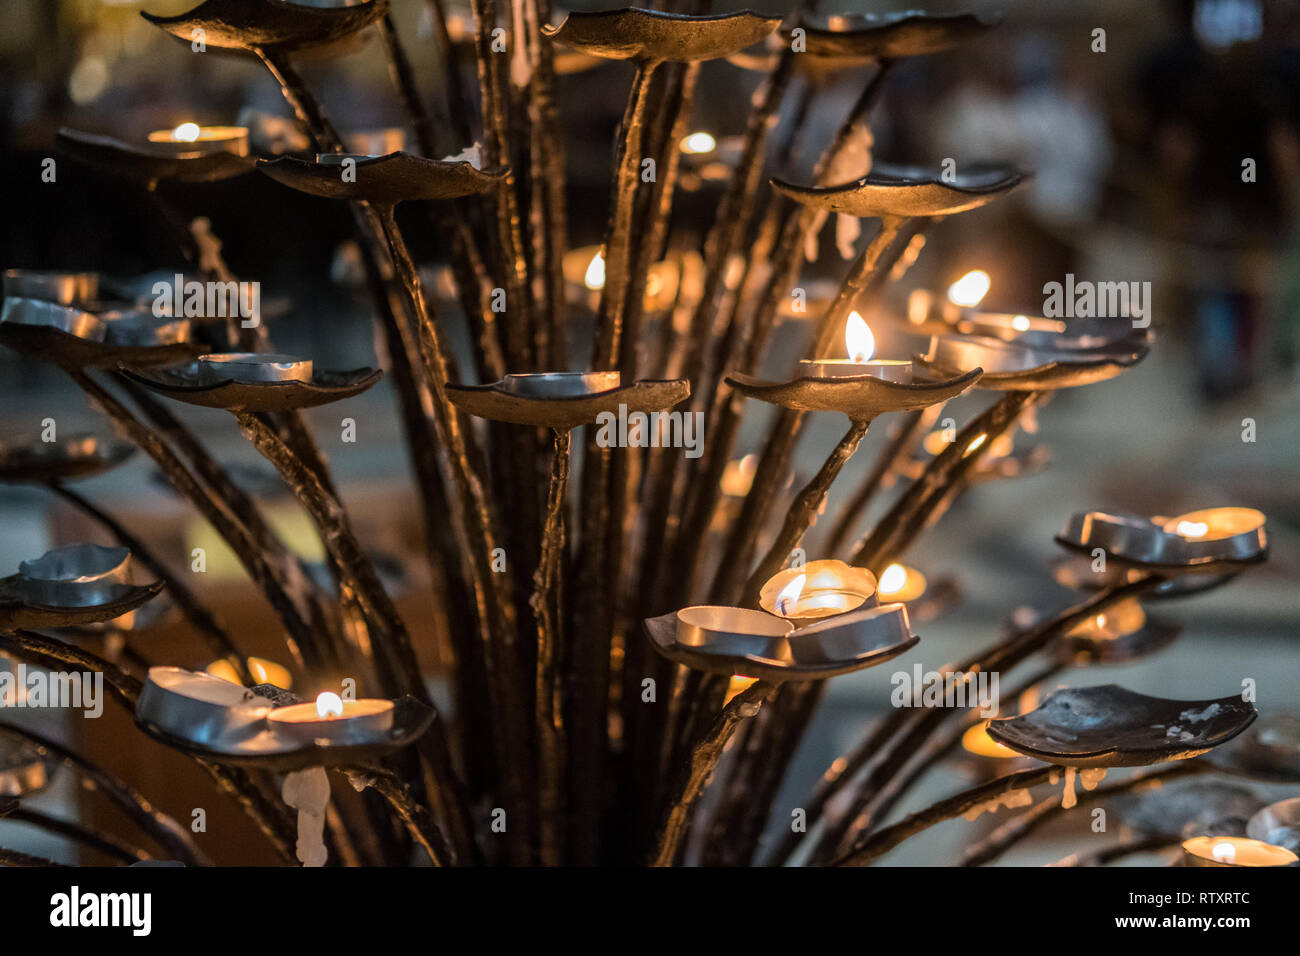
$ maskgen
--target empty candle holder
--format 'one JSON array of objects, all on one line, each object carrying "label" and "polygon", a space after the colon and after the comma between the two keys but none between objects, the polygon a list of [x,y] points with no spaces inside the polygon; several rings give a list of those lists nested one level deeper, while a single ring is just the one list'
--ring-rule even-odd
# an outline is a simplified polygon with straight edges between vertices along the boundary
[{"label": "empty candle holder", "polygon": [[219,49],[261,51],[275,50],[292,51],[334,44],[353,36],[387,12],[388,4],[382,0],[369,0],[355,4],[327,6],[278,0],[206,0],[190,10],[170,17],[142,13],[145,19],[189,45],[197,34],[203,36],[205,44]]},{"label": "empty candle holder", "polygon": [[983,206],[1018,186],[1024,180],[1024,174],[1013,166],[993,163],[973,164],[958,169],[954,176],[945,178],[940,171],[917,167],[876,164],[868,175],[852,182],[833,186],[803,186],[774,177],[771,182],[774,189],[808,208],[862,218],[901,218],[949,215]]},{"label": "empty candle holder", "polygon": [[990,738],[1016,751],[1050,763],[1079,768],[1130,767],[1199,756],[1239,735],[1257,718],[1257,710],[1238,695],[1212,700],[1184,701],[1145,696],[1112,684],[1084,688],[1056,690],[1033,711],[1014,717],[993,720],[989,725]]},{"label": "empty candle holder", "polygon": [[479,386],[447,384],[447,395],[452,403],[469,414],[497,421],[565,430],[596,421],[601,414],[620,415],[620,407],[625,414],[647,414],[671,408],[689,397],[689,383],[685,380],[644,380],[621,386],[619,372],[549,372],[509,375],[497,382]]},{"label": "empty candle holder", "polygon": [[1264,716],[1237,739],[1204,758],[1223,772],[1265,782],[1300,783],[1300,713],[1282,712]]},{"label": "empty candle holder", "polygon": [[969,368],[982,368],[981,388],[997,390],[1026,390],[1039,391],[1087,385],[1114,378],[1143,359],[1149,350],[1146,344],[1126,341],[1098,348],[1064,348],[1044,343],[1036,346],[984,336],[963,336],[941,335],[932,337],[928,351],[913,360],[934,376],[948,376]]},{"label": "empty candle holder", "polygon": [[129,442],[79,432],[55,442],[40,442],[27,445],[0,447],[0,483],[21,483],[48,484],[91,477],[107,471],[125,462],[136,450]]},{"label": "empty candle holder", "polygon": [[162,581],[141,585],[132,582],[130,551],[124,548],[107,548],[92,544],[78,544],[56,549],[37,559],[22,562],[18,573],[0,579],[0,629],[35,629],[77,626],[112,620],[136,609],[162,591]]},{"label": "empty candle holder", "polygon": [[155,392],[188,404],[237,412],[263,412],[316,407],[360,394],[376,384],[383,374],[371,367],[342,371],[315,369],[311,361],[269,353],[214,353],[183,363],[142,369],[125,362],[120,369],[129,379]]}]

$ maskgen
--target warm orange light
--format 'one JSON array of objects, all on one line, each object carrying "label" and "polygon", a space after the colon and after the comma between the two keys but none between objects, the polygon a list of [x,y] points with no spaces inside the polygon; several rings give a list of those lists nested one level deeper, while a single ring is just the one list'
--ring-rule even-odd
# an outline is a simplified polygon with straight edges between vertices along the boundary
[{"label": "warm orange light", "polygon": [[187,122],[181,124],[174,129],[172,135],[174,140],[181,142],[197,142],[201,133],[201,129],[198,124],[191,122]]},{"label": "warm orange light", "polygon": [[734,497],[742,497],[747,496],[752,486],[757,466],[757,455],[749,454],[742,458],[728,462],[724,469],[724,473],[720,481],[720,488],[724,494]]},{"label": "warm orange light", "polygon": [[740,675],[733,675],[730,679],[727,691],[724,700],[724,706],[728,703],[736,696],[744,691],[757,682],[758,678],[753,678]]},{"label": "warm orange light", "polygon": [[1002,759],[1014,758],[1021,755],[1017,752],[1006,747],[989,736],[987,729],[987,722],[982,722],[968,729],[962,736],[962,747],[968,752],[983,757]]},{"label": "warm orange light", "polygon": [[315,705],[318,718],[325,719],[331,717],[342,717],[344,712],[343,700],[338,695],[332,692],[323,692],[317,696]]},{"label": "warm orange light", "polygon": [[1209,527],[1207,523],[1203,522],[1184,521],[1177,522],[1175,530],[1179,535],[1190,538],[1198,538],[1203,537],[1208,533]]},{"label": "warm orange light", "polygon": [[845,339],[847,353],[850,360],[855,363],[867,363],[875,352],[874,336],[865,320],[857,311],[851,311],[846,322]]},{"label": "warm orange light", "polygon": [[682,152],[688,154],[699,154],[711,152],[716,148],[716,140],[709,132],[698,131],[685,136],[680,142],[679,147]]},{"label": "warm orange light", "polygon": [[1027,316],[1021,315],[1015,315],[1012,320],[1011,323],[1014,330],[1022,332],[1030,330],[1031,325],[1030,321]]},{"label": "warm orange light", "polygon": [[979,305],[989,291],[991,284],[990,276],[982,270],[972,270],[964,275],[950,286],[947,292],[948,299],[956,305],[970,308]]},{"label": "warm orange light", "polygon": [[604,289],[606,279],[605,272],[605,263],[603,252],[598,251],[591,260],[585,272],[584,283],[587,288],[594,291]]},{"label": "warm orange light", "polygon": [[988,437],[986,433],[982,433],[970,442],[963,454],[963,458],[969,456],[981,447],[986,441]]}]

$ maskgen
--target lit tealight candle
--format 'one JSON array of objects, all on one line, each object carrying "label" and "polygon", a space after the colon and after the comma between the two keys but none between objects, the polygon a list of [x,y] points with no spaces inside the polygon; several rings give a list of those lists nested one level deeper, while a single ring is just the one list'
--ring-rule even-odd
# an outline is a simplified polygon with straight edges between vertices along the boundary
[{"label": "lit tealight candle", "polygon": [[1146,613],[1138,600],[1132,599],[1120,603],[1109,610],[1091,617],[1077,625],[1068,632],[1067,636],[1109,640],[1134,634],[1146,625]]},{"label": "lit tealight candle", "polygon": [[910,361],[872,359],[875,349],[874,337],[868,324],[858,312],[852,310],[846,322],[845,337],[848,359],[831,359],[805,360],[800,363],[805,376],[820,378],[831,378],[869,376],[889,382],[910,383],[912,375],[912,365]]},{"label": "lit tealight candle", "polygon": [[717,145],[716,138],[706,131],[697,131],[683,137],[679,144],[679,148],[682,153],[693,155],[705,154],[713,151]]},{"label": "lit tealight candle", "polygon": [[149,144],[156,149],[181,155],[196,153],[209,154],[225,151],[240,156],[249,156],[249,131],[246,127],[226,126],[202,127],[192,122],[185,122],[170,130],[159,130],[148,133]]},{"label": "lit tealight candle", "polygon": [[983,721],[965,731],[961,739],[962,746],[966,751],[977,756],[996,759],[1009,759],[1016,758],[1022,755],[994,740],[987,732],[988,721]]},{"label": "lit tealight candle", "polygon": [[927,585],[926,578],[917,570],[895,563],[885,568],[879,577],[878,590],[880,597],[892,602],[906,603],[920,598],[925,592]]},{"label": "lit tealight candle", "polygon": [[757,455],[750,454],[738,459],[729,461],[725,467],[723,475],[720,480],[720,488],[723,494],[732,497],[746,497],[751,490],[757,467]]},{"label": "lit tealight candle", "polygon": [[1186,863],[1191,866],[1202,867],[1227,866],[1261,867],[1289,866],[1300,861],[1296,854],[1286,848],[1247,838],[1224,836],[1198,836],[1182,842]]},{"label": "lit tealight candle", "polygon": [[810,621],[848,612],[863,606],[876,594],[876,580],[869,570],[850,566],[839,560],[825,559],[806,563],[802,568],[791,568],[777,573],[765,583],[760,593],[760,605],[768,612],[789,620]]},{"label": "lit tealight candle", "polygon": [[362,699],[345,701],[332,692],[322,692],[314,702],[276,708],[267,715],[267,720],[272,729],[301,741],[309,743],[319,740],[333,740],[359,732],[381,733],[391,729],[393,721],[393,701],[378,699]]},{"label": "lit tealight candle", "polygon": [[1169,519],[1162,528],[1191,540],[1206,541],[1220,540],[1240,534],[1253,532],[1264,524],[1264,515],[1256,509],[1234,507],[1222,507],[1195,511]]}]

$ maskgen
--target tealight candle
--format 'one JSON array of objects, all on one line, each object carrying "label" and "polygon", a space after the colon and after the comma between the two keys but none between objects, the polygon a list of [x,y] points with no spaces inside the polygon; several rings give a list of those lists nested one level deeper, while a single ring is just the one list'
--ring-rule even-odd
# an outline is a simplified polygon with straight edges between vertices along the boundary
[{"label": "tealight candle", "polygon": [[1300,861],[1300,857],[1288,849],[1253,839],[1228,836],[1197,836],[1182,842],[1186,865],[1198,867],[1232,866],[1255,867],[1289,866]]},{"label": "tealight candle", "polygon": [[920,598],[925,592],[927,585],[926,578],[917,570],[895,563],[885,568],[879,579],[878,590],[880,597],[892,602],[906,603]]},{"label": "tealight candle", "polygon": [[1142,629],[1146,623],[1145,610],[1137,599],[1130,599],[1119,604],[1107,611],[1096,615],[1078,624],[1068,632],[1068,636],[1110,640],[1131,635]]},{"label": "tealight candle", "polygon": [[757,455],[750,454],[738,459],[729,461],[720,480],[720,489],[725,496],[742,498],[747,496],[751,490],[757,467]]},{"label": "tealight candle", "polygon": [[1256,509],[1233,507],[1221,507],[1195,511],[1169,519],[1163,524],[1163,530],[1174,533],[1191,540],[1202,541],[1220,540],[1240,534],[1253,532],[1263,526],[1266,517]]},{"label": "tealight candle", "polygon": [[971,727],[963,733],[961,744],[964,750],[977,756],[996,759],[1011,759],[1021,757],[1019,753],[994,740],[987,732],[988,721],[983,721]]},{"label": "tealight candle", "polygon": [[307,743],[323,740],[334,740],[356,732],[381,733],[392,728],[394,707],[392,701],[380,699],[362,699],[345,701],[332,692],[322,692],[314,702],[294,705],[274,709],[267,716],[268,725],[275,731]]},{"label": "tealight candle", "polygon": [[811,621],[859,609],[875,596],[877,584],[874,576],[866,569],[853,567],[834,559],[812,561],[799,568],[790,568],[777,573],[765,583],[760,593],[760,605],[768,612],[790,620]]},{"label": "tealight candle", "polygon": [[502,378],[502,388],[514,394],[538,398],[563,398],[590,395],[619,388],[621,384],[621,374],[617,371],[598,371],[594,372],[554,372],[507,374]]},{"label": "tealight candle", "polygon": [[204,155],[225,151],[240,156],[249,156],[249,131],[247,127],[228,126],[202,127],[192,122],[186,122],[170,130],[154,131],[148,134],[148,141],[153,148],[179,155],[198,153]]},{"label": "tealight candle", "polygon": [[52,550],[38,559],[21,562],[19,568],[27,596],[35,602],[57,607],[83,607],[111,601],[116,593],[131,583],[131,555],[128,549],[121,547],[111,548],[89,543],[83,543]]},{"label": "tealight candle", "polygon": [[858,312],[852,310],[846,323],[845,340],[848,359],[801,360],[801,370],[806,377],[831,378],[869,376],[889,382],[910,383],[912,376],[912,365],[910,361],[887,360],[875,360],[871,358],[875,351],[874,338],[869,326]]}]

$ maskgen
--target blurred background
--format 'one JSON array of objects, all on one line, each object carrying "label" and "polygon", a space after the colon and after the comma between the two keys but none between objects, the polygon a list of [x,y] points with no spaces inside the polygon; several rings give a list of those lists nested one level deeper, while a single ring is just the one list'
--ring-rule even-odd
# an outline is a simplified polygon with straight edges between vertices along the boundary
[{"label": "blurred background", "polygon": [[[1066,675],[1066,684],[1119,682],[1134,689],[1191,699],[1233,694],[1246,676],[1258,681],[1260,710],[1295,705],[1300,682],[1300,501],[1300,405],[1296,394],[1300,308],[1300,1],[1222,0],[1134,3],[1123,0],[981,0],[930,7],[1003,14],[1003,27],[954,52],[907,61],[896,68],[872,124],[876,160],[937,165],[944,160],[1010,159],[1034,171],[1034,179],[1009,199],[942,223],[880,310],[900,312],[914,287],[941,291],[971,269],[984,270],[992,283],[985,305],[996,311],[1040,313],[1045,282],[1079,279],[1151,282],[1156,346],[1145,363],[1113,382],[1061,393],[1037,415],[1038,434],[1018,434],[1017,446],[1044,447],[1052,461],[1041,472],[978,485],[918,544],[908,563],[959,585],[961,604],[924,628],[915,659],[930,669],[991,641],[1018,607],[1057,607],[1071,599],[1049,576],[1053,535],[1073,510],[1101,508],[1170,515],[1208,506],[1245,505],[1267,512],[1273,560],[1223,589],[1159,609],[1187,629],[1174,647],[1138,666]],[[187,0],[5,0],[0,37],[0,267],[99,271],[116,276],[169,275],[186,267],[156,211],[135,189],[60,160],[56,184],[41,184],[38,173],[60,125],[136,140],[183,123],[255,125],[291,140],[284,100],[264,67],[249,58],[195,53],[142,20],[138,12],[177,13],[193,5]],[[349,249],[351,224],[343,205],[314,201],[255,175],[202,186],[163,184],[162,193],[186,216],[208,216],[234,274],[261,282],[278,348],[313,358],[319,368],[377,363],[367,305]],[[392,393],[383,383],[361,397],[311,413],[364,537],[403,561],[417,556],[419,532]],[[599,243],[605,223],[612,141],[630,85],[631,67],[614,62],[560,79],[559,107],[568,162],[571,246]],[[103,428],[102,421],[61,373],[0,351],[0,442],[34,442],[46,417],[64,433]],[[888,667],[836,680],[776,808],[778,825],[828,763],[888,706]],[[384,59],[374,39],[299,65],[343,129],[402,126]],[[216,548],[213,536],[137,459],[80,489],[148,539]],[[49,547],[96,533],[40,491],[0,488],[0,575]],[[720,141],[741,131],[758,74],[717,61],[704,66],[691,126]],[[869,68],[835,78],[789,151],[789,167],[805,176],[870,76]],[[440,98],[428,12],[422,0],[393,0],[397,22],[431,102]],[[254,466],[258,460],[227,415],[173,405],[224,462]],[[686,178],[672,226],[682,246],[703,236],[719,193],[706,177]],[[982,825],[956,821],[906,845],[889,863],[941,863]],[[810,478],[839,434],[839,421],[818,421],[802,439],[792,488]],[[321,556],[307,522],[289,500],[268,495],[282,532],[307,556]],[[849,495],[887,439],[878,427],[838,481],[827,514]],[[15,824],[0,824],[0,843],[67,860],[71,850]],[[845,268],[829,227],[804,280],[838,280]],[[1061,856],[1071,845],[1066,831],[1048,831],[1009,860],[1039,863]],[[440,255],[427,223],[406,215],[411,242],[436,285]],[[234,602],[242,584],[234,560],[212,560],[204,586]],[[779,359],[803,348],[808,326],[793,320],[779,328],[769,353]],[[941,796],[958,786],[960,768],[943,768],[927,777],[919,793]],[[738,453],[757,451],[765,413],[751,407]],[[168,776],[170,756],[151,746],[134,770]],[[897,358],[917,343],[878,330],[878,354]],[[359,422],[358,454],[336,440],[344,415]],[[988,398],[977,394],[948,407],[959,426]],[[164,789],[163,807],[187,819],[186,798]],[[223,604],[223,613],[253,621],[265,610]],[[852,1],[823,12],[895,9]],[[789,5],[757,2],[756,9],[782,13]],[[816,558],[820,526],[805,541]],[[1242,441],[1246,419],[1254,423],[1254,441]],[[585,342],[580,314],[571,340]]]}]

